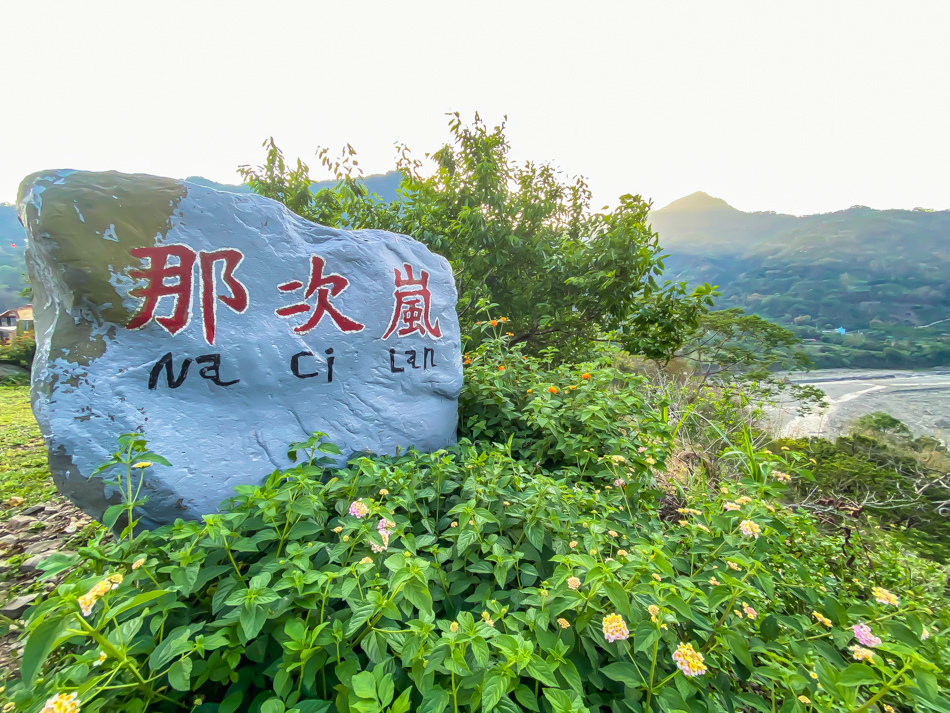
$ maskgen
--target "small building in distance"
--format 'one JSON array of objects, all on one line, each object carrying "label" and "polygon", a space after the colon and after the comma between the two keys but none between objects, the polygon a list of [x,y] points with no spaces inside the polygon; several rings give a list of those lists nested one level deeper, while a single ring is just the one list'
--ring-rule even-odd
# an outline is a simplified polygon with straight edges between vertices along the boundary
[{"label": "small building in distance", "polygon": [[0,345],[5,344],[10,344],[17,336],[28,335],[32,336],[35,330],[32,305],[29,304],[0,313]]}]

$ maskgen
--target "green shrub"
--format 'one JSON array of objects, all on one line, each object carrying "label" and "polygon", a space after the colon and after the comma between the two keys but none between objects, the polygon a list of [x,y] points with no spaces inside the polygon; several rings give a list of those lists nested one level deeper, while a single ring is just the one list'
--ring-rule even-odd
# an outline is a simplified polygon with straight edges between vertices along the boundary
[{"label": "green shrub", "polygon": [[10,343],[0,345],[0,363],[5,363],[12,364],[30,370],[36,349],[36,344],[34,338],[29,335],[16,335]]},{"label": "green shrub", "polygon": [[[676,504],[656,486],[655,475],[670,448],[671,430],[663,414],[642,400],[643,381],[613,370],[610,351],[585,365],[552,367],[490,338],[468,357],[462,419],[467,438],[451,449],[427,455],[411,451],[392,458],[355,458],[346,468],[327,471],[323,459],[337,450],[318,435],[290,449],[300,465],[268,476],[259,486],[241,486],[225,512],[85,548],[74,558],[59,556],[44,564],[49,575],[69,569],[64,582],[31,611],[19,682],[5,692],[21,711],[38,712],[52,695],[76,695],[84,711],[170,711],[186,708],[211,713],[518,711],[561,713],[588,711],[865,711],[887,706],[946,712],[948,618],[935,572],[910,585],[896,564],[855,570],[853,544],[818,531],[810,515],[781,505],[787,473],[800,474],[799,459],[737,449],[727,454],[746,475],[713,491],[682,492]],[[882,639],[870,655],[850,648],[860,622]],[[124,458],[131,465],[144,444],[132,440]]]}]

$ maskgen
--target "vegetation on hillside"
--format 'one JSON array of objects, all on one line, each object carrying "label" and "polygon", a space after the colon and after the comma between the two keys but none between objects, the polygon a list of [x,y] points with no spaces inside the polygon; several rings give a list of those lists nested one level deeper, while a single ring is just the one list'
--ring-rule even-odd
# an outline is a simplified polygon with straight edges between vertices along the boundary
[{"label": "vegetation on hillside", "polygon": [[848,435],[837,438],[834,442],[819,438],[780,441],[781,445],[787,446],[813,460],[812,472],[815,480],[802,491],[803,502],[816,511],[852,519],[868,513],[877,522],[900,533],[905,540],[930,556],[950,562],[950,452],[938,439],[928,436],[914,437],[908,428],[897,419],[885,413],[877,412],[858,418]]},{"label": "vegetation on hillside", "polygon": [[[576,365],[531,356],[487,324],[489,334],[469,356],[462,405],[463,440],[455,447],[429,455],[411,451],[395,458],[356,458],[344,470],[324,471],[323,454],[337,452],[319,436],[291,447],[300,465],[268,476],[259,486],[242,486],[226,513],[134,535],[127,527],[116,544],[93,543],[73,556],[51,558],[43,566],[50,576],[71,571],[30,618],[19,680],[4,692],[20,710],[35,711],[57,694],[97,711],[172,711],[182,706],[209,713],[472,711],[668,711],[777,710],[864,711],[891,708],[943,711],[950,670],[949,619],[939,567],[899,552],[885,534],[859,577],[851,564],[862,552],[844,536],[824,530],[806,510],[786,506],[788,481],[810,477],[798,455],[757,450],[748,438],[725,448],[712,471],[670,478],[677,428],[655,384],[616,369],[613,346]],[[162,466],[133,438],[115,459],[120,487]]]},{"label": "vegetation on hillside", "polygon": [[[650,223],[659,233],[662,246],[668,251],[667,270],[685,280],[719,285],[718,307],[738,307],[786,326],[806,341],[806,352],[818,367],[894,368],[950,365],[950,320],[950,301],[950,252],[946,238],[950,233],[950,211],[880,211],[859,207],[828,214],[799,217],[769,213],[746,213],[699,193],[650,214]],[[844,327],[848,335],[833,334],[837,327]]]}]

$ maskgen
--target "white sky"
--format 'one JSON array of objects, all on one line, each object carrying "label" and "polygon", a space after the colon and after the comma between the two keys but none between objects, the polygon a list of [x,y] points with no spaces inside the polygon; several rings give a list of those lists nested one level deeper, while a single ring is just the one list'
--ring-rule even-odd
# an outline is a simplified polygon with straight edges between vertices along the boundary
[{"label": "white sky", "polygon": [[326,2],[116,2],[5,2],[0,8],[0,65],[5,77],[0,113],[0,201],[14,201],[17,185],[26,174],[46,168],[112,169],[237,183],[236,165],[262,161],[261,142],[272,134],[287,153],[315,164],[314,149],[352,143],[367,174],[394,167],[394,141],[406,142],[419,156],[446,141],[448,110],[496,121],[506,114],[515,158],[550,161],[591,181],[597,208],[630,191],[653,199],[657,207],[700,189],[743,209],[811,214],[861,204],[882,208],[950,208],[950,1],[702,2]]}]

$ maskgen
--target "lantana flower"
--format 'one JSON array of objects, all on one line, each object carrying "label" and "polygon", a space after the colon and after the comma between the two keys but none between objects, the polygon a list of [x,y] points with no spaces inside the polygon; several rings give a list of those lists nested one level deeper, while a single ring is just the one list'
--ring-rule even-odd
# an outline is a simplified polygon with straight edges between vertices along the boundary
[{"label": "lantana flower", "polygon": [[79,713],[80,709],[80,703],[76,692],[68,694],[60,693],[49,698],[39,713]]},{"label": "lantana flower", "polygon": [[691,643],[681,643],[676,652],[672,653],[672,657],[680,671],[687,676],[693,677],[705,674],[708,670],[704,663],[704,658],[700,652],[695,651]]},{"label": "lantana flower", "polygon": [[883,643],[881,639],[873,634],[869,626],[863,623],[853,625],[852,629],[855,636],[861,645],[868,647],[876,647]]},{"label": "lantana flower", "polygon": [[603,621],[603,631],[605,638],[608,642],[612,642],[620,640],[625,640],[629,638],[629,631],[623,618],[617,613],[605,615]]},{"label": "lantana flower", "polygon": [[829,628],[833,627],[832,626],[832,621],[817,611],[813,611],[812,614],[816,621]]},{"label": "lantana flower", "polygon": [[750,520],[745,520],[740,523],[739,528],[740,531],[743,535],[757,539],[761,532],[760,526],[756,523]]},{"label": "lantana flower", "polygon": [[873,664],[873,651],[856,645],[853,645],[848,647],[856,661],[866,661]]},{"label": "lantana flower", "polygon": [[736,503],[729,501],[723,502],[723,509],[726,511],[737,511],[741,508]]},{"label": "lantana flower", "polygon": [[888,590],[880,587],[874,587],[872,590],[872,594],[877,602],[885,605],[898,606],[899,602],[898,598]]},{"label": "lantana flower", "polygon": [[349,509],[349,514],[359,519],[363,518],[368,514],[369,510],[368,506],[360,499],[350,504]]},{"label": "lantana flower", "polygon": [[577,590],[581,585],[581,581],[578,577],[574,576],[567,579],[567,583],[568,587],[572,590]]},{"label": "lantana flower", "polygon": [[752,607],[744,603],[743,610],[744,612],[749,619],[752,620],[756,619],[757,615],[756,610]]},{"label": "lantana flower", "polygon": [[772,474],[774,478],[780,482],[785,483],[790,482],[790,475],[786,473],[779,471],[773,471]]},{"label": "lantana flower", "polygon": [[557,622],[561,629],[566,629],[570,628],[570,624],[566,619],[562,618],[557,618]]}]

